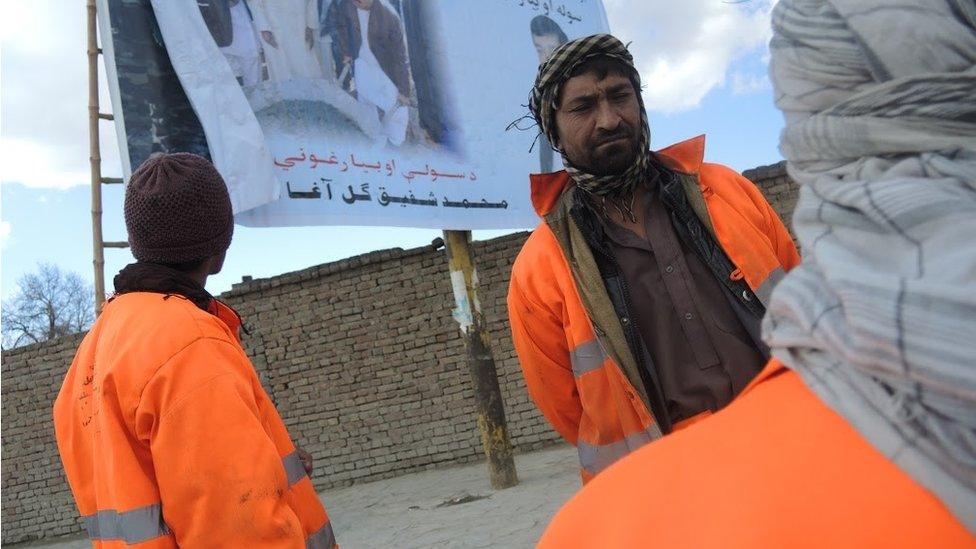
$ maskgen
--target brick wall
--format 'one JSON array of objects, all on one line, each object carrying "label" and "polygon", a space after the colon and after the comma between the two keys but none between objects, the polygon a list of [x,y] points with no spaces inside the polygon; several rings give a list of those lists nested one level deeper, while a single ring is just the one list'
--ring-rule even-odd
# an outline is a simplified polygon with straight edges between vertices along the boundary
[{"label": "brick wall", "polygon": [[[222,297],[241,313],[251,334],[245,337],[246,349],[297,443],[309,450],[317,459],[313,480],[319,489],[394,476],[416,470],[480,460],[481,449],[464,352],[451,313],[453,302],[444,250],[435,251],[429,248],[384,250],[271,278],[240,283]],[[2,363],[2,543],[79,533],[80,523],[60,466],[51,423],[51,406],[81,336],[73,337],[5,352]],[[528,398],[508,330],[505,300],[511,263],[528,234],[521,233],[475,244],[484,308],[490,329],[510,433],[517,451],[523,452],[558,442],[558,438]],[[796,188],[779,164],[745,172],[765,193],[781,216],[793,210]]]},{"label": "brick wall", "polygon": [[61,386],[65,372],[83,335],[76,335],[4,352],[0,364],[0,379],[2,383],[2,438],[0,454],[2,474],[0,490],[3,543],[46,536],[59,536],[77,533],[82,527],[62,470],[51,419],[53,403]]},{"label": "brick wall", "polygon": [[[294,438],[318,459],[313,479],[319,488],[389,477],[413,470],[480,459],[481,451],[463,348],[451,312],[454,300],[447,278],[445,252],[423,249],[382,251],[274,278],[240,284],[222,297],[245,318],[250,333],[247,348]],[[482,301],[488,316],[513,442],[521,452],[555,442],[558,436],[549,429],[528,398],[511,343],[505,316],[505,297],[511,262],[527,235],[522,233],[475,245],[483,288]]]}]

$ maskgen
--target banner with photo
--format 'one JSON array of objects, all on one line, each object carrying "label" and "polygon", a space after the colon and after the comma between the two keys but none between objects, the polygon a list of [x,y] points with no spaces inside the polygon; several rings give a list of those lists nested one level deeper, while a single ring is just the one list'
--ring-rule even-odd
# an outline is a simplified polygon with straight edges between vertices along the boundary
[{"label": "banner with photo", "polygon": [[[530,228],[539,222],[529,199],[528,173],[561,170],[561,161],[535,129],[505,129],[527,112],[526,102],[539,61],[563,41],[609,29],[600,0],[101,0],[111,23],[110,72],[119,125],[133,167],[155,150],[204,150],[226,177],[238,223],[251,226],[372,225],[458,229]],[[151,2],[150,25],[123,22],[128,11],[145,19],[147,2]]]}]

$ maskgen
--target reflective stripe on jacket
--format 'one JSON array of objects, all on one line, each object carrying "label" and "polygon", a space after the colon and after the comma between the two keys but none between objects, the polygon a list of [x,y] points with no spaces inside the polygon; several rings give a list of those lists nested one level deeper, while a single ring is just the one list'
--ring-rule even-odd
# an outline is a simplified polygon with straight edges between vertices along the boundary
[{"label": "reflective stripe on jacket", "polygon": [[773,359],[735,401],[709,419],[626,457],[576,494],[555,516],[539,543],[540,549],[678,547],[735,549],[768,548],[951,548],[976,547],[975,539],[940,501],[873,447],[849,423],[819,400],[796,374]]},{"label": "reflective stripe on jacket", "polygon": [[84,524],[95,547],[238,547],[329,548],[336,546],[331,525],[280,417],[263,388],[238,339],[239,318],[230,308],[215,301],[210,315],[185,298],[154,293],[129,293],[111,299],[83,341],[69,369],[54,408],[56,438],[67,477]]},{"label": "reflective stripe on jacket", "polygon": [[[662,428],[655,419],[638,362],[616,314],[586,238],[570,215],[574,187],[566,172],[532,176],[532,200],[543,221],[526,242],[513,267],[508,302],[513,339],[531,396],[556,430],[578,448],[584,482],[630,452],[662,436]],[[692,209],[728,258],[730,280],[746,288],[738,298],[764,303],[784,272],[799,263],[799,256],[785,226],[753,183],[724,166],[703,163],[704,141],[703,135],[659,151],[656,156],[679,176]]]}]

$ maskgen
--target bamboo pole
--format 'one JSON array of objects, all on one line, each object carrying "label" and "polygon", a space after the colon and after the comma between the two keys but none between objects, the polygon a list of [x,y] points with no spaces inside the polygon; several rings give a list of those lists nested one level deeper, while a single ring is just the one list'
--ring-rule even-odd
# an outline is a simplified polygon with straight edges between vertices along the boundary
[{"label": "bamboo pole", "polygon": [[105,299],[104,268],[104,255],[102,225],[102,186],[99,127],[98,62],[99,51],[97,41],[96,11],[95,0],[87,0],[87,16],[89,99],[88,103],[89,117],[90,163],[91,179],[91,199],[94,283],[96,316],[101,312]]},{"label": "bamboo pole", "polygon": [[454,317],[459,324],[467,355],[467,361],[472,380],[477,408],[478,424],[489,469],[491,486],[496,489],[508,488],[519,484],[513,457],[513,452],[508,433],[496,369],[491,350],[491,344],[478,296],[478,279],[471,249],[471,231],[445,230],[444,237],[456,307]]}]

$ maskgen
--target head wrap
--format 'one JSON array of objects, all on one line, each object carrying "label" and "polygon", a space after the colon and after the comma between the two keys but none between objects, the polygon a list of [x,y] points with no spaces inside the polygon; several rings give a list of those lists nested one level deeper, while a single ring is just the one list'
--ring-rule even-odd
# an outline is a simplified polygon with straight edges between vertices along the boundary
[{"label": "head wrap", "polygon": [[[568,42],[556,49],[540,67],[529,100],[529,108],[541,131],[561,154],[565,168],[579,188],[586,193],[599,199],[605,206],[607,201],[626,212],[633,220],[633,200],[635,187],[648,179],[652,158],[649,150],[650,132],[645,109],[640,92],[640,80],[630,53],[621,41],[609,34],[596,34]],[[621,62],[627,67],[639,101],[641,122],[637,155],[633,164],[621,174],[599,176],[588,173],[575,166],[559,147],[558,134],[555,121],[556,102],[562,86],[578,66],[594,57],[607,57]]]},{"label": "head wrap", "polygon": [[773,11],[770,74],[777,102],[787,121],[779,141],[792,177],[803,186],[792,221],[804,252],[803,262],[787,275],[772,294],[764,321],[764,336],[775,357],[798,372],[810,389],[895,465],[941,500],[974,535],[976,531],[976,272],[976,40],[976,3],[968,2],[926,2],[923,10],[917,0],[888,0],[871,4],[861,0],[780,0]]}]

